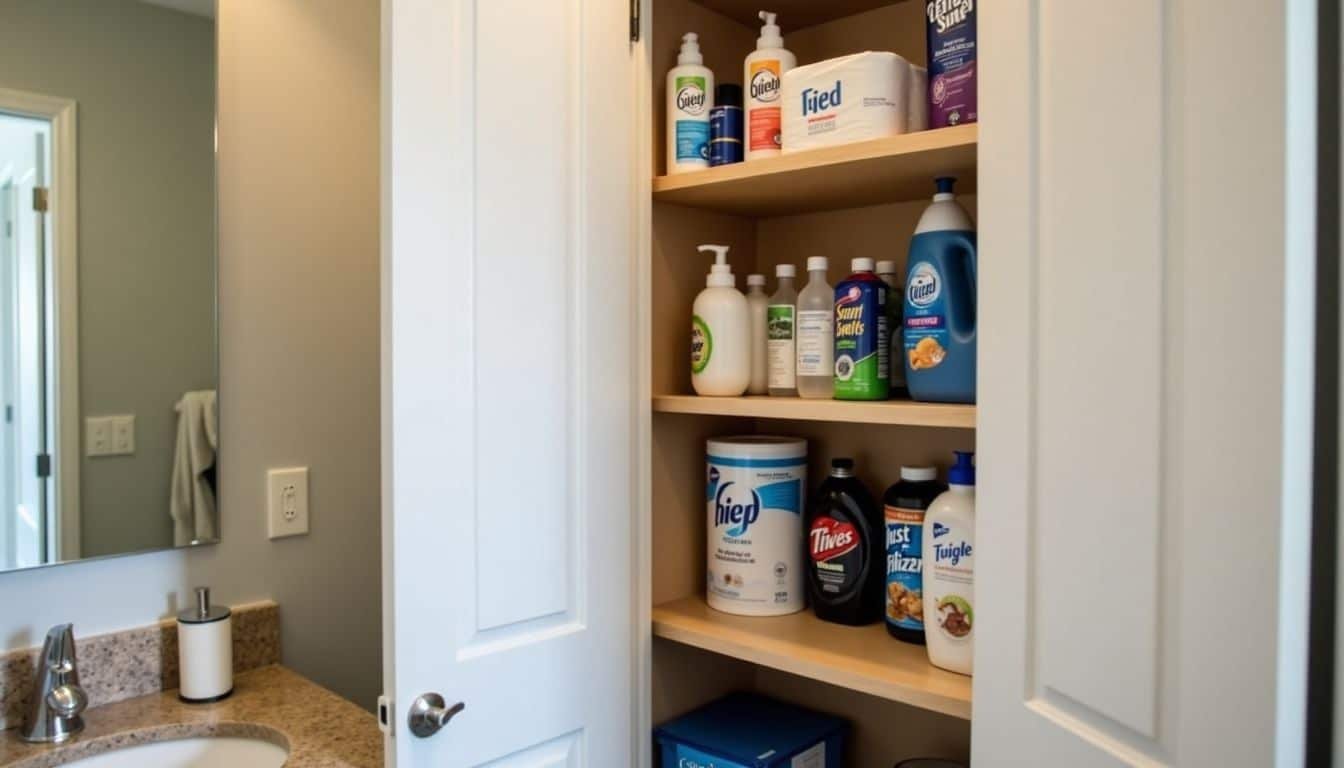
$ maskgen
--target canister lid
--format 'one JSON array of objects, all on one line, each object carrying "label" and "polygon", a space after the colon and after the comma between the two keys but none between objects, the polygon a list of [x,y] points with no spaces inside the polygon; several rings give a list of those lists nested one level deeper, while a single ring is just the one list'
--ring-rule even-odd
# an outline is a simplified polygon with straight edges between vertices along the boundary
[{"label": "canister lid", "polygon": [[198,587],[195,591],[196,603],[193,607],[178,614],[177,619],[179,623],[188,624],[200,624],[216,622],[231,616],[231,611],[227,606],[217,605],[211,605],[210,600],[209,587]]},{"label": "canister lid", "polygon": [[913,482],[922,482],[933,481],[937,479],[937,471],[935,467],[927,466],[901,466],[900,471],[900,475],[901,479]]},{"label": "canister lid", "polygon": [[764,458],[805,458],[807,449],[806,439],[772,436],[746,435],[708,439],[707,444],[707,453],[714,457],[757,459]]},{"label": "canister lid", "polygon": [[727,106],[741,108],[743,101],[743,90],[742,86],[734,83],[722,83],[717,85],[715,92],[715,106]]}]

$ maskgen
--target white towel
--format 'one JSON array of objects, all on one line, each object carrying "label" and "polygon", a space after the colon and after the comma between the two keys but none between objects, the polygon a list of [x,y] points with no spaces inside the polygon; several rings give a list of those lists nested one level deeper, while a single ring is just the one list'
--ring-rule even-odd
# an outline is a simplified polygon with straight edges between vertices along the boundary
[{"label": "white towel", "polygon": [[218,537],[215,495],[205,474],[215,464],[218,439],[216,392],[212,390],[186,392],[175,407],[178,414],[178,426],[171,485],[170,513],[174,523],[174,546],[186,546],[199,541],[215,541]]}]

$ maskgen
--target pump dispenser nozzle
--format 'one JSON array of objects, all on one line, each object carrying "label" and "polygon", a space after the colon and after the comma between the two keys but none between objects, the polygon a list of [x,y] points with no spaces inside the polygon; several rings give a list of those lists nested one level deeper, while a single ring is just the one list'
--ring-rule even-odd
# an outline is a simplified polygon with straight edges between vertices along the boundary
[{"label": "pump dispenser nozzle", "polygon": [[776,22],[777,14],[773,12],[762,10],[757,15],[764,22],[757,43],[757,49],[783,48],[783,40],[781,30]]},{"label": "pump dispenser nozzle", "polygon": [[735,287],[735,278],[727,261],[727,254],[731,246],[711,244],[698,245],[697,250],[701,252],[713,252],[716,260],[707,277],[707,287]]},{"label": "pump dispenser nozzle", "polygon": [[703,58],[698,43],[698,37],[697,33],[690,32],[683,35],[682,40],[682,45],[678,57],[678,65],[695,64],[703,64]]},{"label": "pump dispenser nozzle", "polygon": [[974,452],[954,451],[956,462],[949,472],[949,484],[954,485],[975,486],[975,467],[973,463]]}]

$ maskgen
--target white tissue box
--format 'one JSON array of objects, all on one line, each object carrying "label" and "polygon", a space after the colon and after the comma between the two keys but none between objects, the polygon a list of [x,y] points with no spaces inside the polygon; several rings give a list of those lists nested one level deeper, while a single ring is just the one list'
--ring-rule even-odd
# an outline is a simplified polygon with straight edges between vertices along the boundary
[{"label": "white tissue box", "polygon": [[792,69],[784,74],[782,86],[782,151],[788,153],[896,135],[907,131],[911,73],[909,63],[899,55],[889,52],[865,52]]}]

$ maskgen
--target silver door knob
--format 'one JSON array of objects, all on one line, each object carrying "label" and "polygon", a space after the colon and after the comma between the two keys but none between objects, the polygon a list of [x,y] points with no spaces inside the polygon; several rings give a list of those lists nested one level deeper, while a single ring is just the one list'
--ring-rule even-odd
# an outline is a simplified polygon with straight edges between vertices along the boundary
[{"label": "silver door knob", "polygon": [[417,737],[426,738],[435,734],[457,714],[465,709],[465,705],[462,701],[448,707],[443,697],[436,693],[426,693],[416,698],[411,705],[408,719],[410,731]]}]

